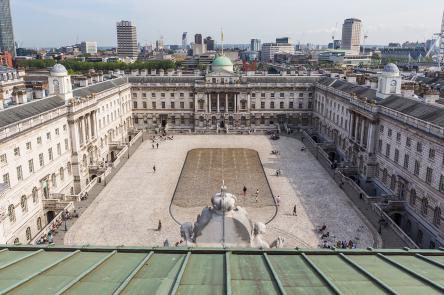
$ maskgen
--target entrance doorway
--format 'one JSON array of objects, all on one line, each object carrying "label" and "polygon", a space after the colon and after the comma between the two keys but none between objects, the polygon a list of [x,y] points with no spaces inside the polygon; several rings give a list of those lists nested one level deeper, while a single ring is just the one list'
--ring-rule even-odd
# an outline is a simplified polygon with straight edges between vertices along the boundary
[{"label": "entrance doorway", "polygon": [[55,212],[53,211],[48,211],[46,214],[47,218],[47,222],[50,223],[55,217]]},{"label": "entrance doorway", "polygon": [[225,128],[225,124],[224,121],[221,121],[220,124],[220,128]]}]

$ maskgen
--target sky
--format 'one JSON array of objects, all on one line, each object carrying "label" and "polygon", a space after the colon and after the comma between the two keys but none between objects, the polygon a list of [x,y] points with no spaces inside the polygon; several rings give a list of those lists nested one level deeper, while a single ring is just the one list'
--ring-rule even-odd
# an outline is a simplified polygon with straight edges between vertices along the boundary
[{"label": "sky", "polygon": [[250,38],[257,38],[265,42],[273,42],[276,37],[288,36],[296,43],[328,44],[334,34],[336,39],[340,39],[343,19],[353,17],[363,20],[363,31],[369,36],[365,44],[383,45],[389,42],[424,41],[439,31],[444,8],[444,0],[310,0],[226,0],[222,1],[202,0],[23,0],[11,0],[15,40],[23,47],[56,47],[73,44],[77,41],[97,41],[99,46],[116,46],[116,22],[120,20],[131,20],[137,27],[138,40],[142,45],[153,43],[163,35],[165,44],[181,44],[181,32],[188,32],[188,41],[191,42],[195,33],[201,33],[205,36],[211,36],[219,42],[221,29],[223,29],[225,42],[230,44],[249,43]]}]

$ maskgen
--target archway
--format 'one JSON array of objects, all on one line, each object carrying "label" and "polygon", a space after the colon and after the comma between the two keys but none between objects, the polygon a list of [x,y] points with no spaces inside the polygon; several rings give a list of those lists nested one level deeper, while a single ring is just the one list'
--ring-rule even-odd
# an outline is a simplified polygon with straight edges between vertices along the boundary
[{"label": "archway", "polygon": [[399,213],[395,213],[392,218],[393,218],[394,222],[399,226],[401,226],[402,219],[402,215]]},{"label": "archway", "polygon": [[48,211],[46,214],[48,224],[49,223],[55,218],[55,212],[53,211]]}]

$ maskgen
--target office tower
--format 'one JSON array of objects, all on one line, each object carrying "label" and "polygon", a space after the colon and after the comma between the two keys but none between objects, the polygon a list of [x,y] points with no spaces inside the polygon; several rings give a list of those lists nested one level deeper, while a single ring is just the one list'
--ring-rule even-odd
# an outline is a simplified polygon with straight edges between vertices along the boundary
[{"label": "office tower", "polygon": [[117,52],[120,57],[127,57],[134,58],[138,56],[138,50],[137,39],[136,26],[133,26],[130,21],[122,21],[117,23]]},{"label": "office tower", "polygon": [[343,25],[342,32],[342,48],[346,50],[350,50],[357,54],[359,54],[360,50],[361,30],[362,24],[361,20],[353,18],[350,18],[345,20]]},{"label": "office tower", "polygon": [[183,32],[182,37],[182,49],[186,50],[187,48],[187,32]]},{"label": "office tower", "polygon": [[276,43],[279,44],[291,44],[291,39],[288,37],[282,37],[280,38],[276,38]]},{"label": "office tower", "polygon": [[213,37],[211,37],[209,36],[205,38],[204,43],[205,45],[206,43],[207,50],[210,51],[214,51],[215,49],[215,40],[211,38]]},{"label": "office tower", "polygon": [[261,49],[261,40],[259,39],[251,39],[250,46],[250,50],[253,51],[260,51]]},{"label": "office tower", "polygon": [[13,30],[12,20],[10,8],[10,0],[0,0],[0,51],[6,51],[10,53],[15,57],[16,52],[15,50],[15,46]]},{"label": "office tower", "polygon": [[95,42],[83,41],[80,45],[80,47],[82,54],[89,54],[93,55],[97,54],[97,42]]},{"label": "office tower", "polygon": [[194,43],[197,44],[203,44],[203,42],[202,35],[200,34],[195,34],[195,39]]}]

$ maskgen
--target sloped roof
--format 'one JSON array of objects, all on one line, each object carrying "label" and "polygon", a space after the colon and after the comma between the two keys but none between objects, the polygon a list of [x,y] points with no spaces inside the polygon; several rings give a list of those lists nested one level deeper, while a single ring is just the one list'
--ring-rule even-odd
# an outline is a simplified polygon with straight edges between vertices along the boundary
[{"label": "sloped roof", "polygon": [[444,127],[444,108],[428,104],[415,100],[395,95],[392,95],[380,102],[380,105],[384,106],[402,113],[408,115],[412,116],[421,120],[435,124],[439,126]]},{"label": "sloped roof", "polygon": [[200,80],[204,77],[190,76],[153,76],[139,77],[129,76],[128,79],[130,83],[193,83],[197,80]]},{"label": "sloped roof", "polygon": [[95,84],[86,87],[75,89],[73,92],[73,96],[76,97],[85,97],[93,94],[94,93],[99,93],[110,89],[116,87],[121,86],[127,83],[127,79],[124,77],[123,77],[115,79],[109,80]]},{"label": "sloped roof", "polygon": [[66,103],[63,98],[58,96],[52,96],[47,98],[36,100],[25,104],[19,105],[0,111],[0,127],[4,127],[22,120],[36,116],[40,114],[57,108],[62,106]]},{"label": "sloped roof", "polygon": [[277,249],[264,251],[255,249],[250,249],[156,248],[139,248],[45,247],[11,246],[0,248],[0,292],[11,294],[191,294],[368,294],[442,294],[444,290],[444,250],[305,250]]}]

